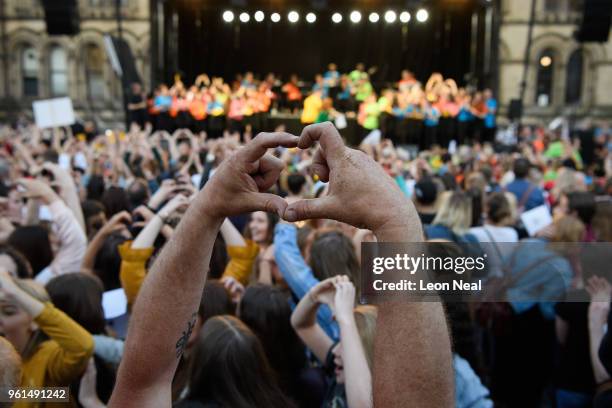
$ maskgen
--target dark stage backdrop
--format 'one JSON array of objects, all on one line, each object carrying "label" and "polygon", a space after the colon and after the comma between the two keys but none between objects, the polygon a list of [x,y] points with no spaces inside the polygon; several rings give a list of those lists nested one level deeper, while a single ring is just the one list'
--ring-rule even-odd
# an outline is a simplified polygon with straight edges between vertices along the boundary
[{"label": "dark stage backdrop", "polygon": [[[175,71],[181,73],[185,81],[189,82],[202,72],[231,79],[238,73],[250,71],[261,77],[270,71],[279,74],[284,81],[291,73],[297,73],[303,81],[312,81],[315,74],[323,72],[329,62],[335,62],[341,72],[349,72],[358,61],[378,68],[373,80],[378,83],[398,80],[401,70],[407,68],[413,71],[419,79],[425,81],[432,72],[439,72],[464,84],[473,67],[475,77],[483,78],[484,8],[466,0],[458,6],[450,7],[442,2],[427,2],[430,17],[426,23],[417,23],[415,16],[416,8],[408,8],[413,17],[408,24],[384,22],[383,14],[389,7],[383,5],[369,9],[356,7],[362,14],[362,21],[356,25],[349,21],[349,14],[353,7],[316,9],[309,7],[250,7],[212,6],[204,1],[194,0],[175,0],[166,3],[164,17],[167,34],[164,43],[166,64],[161,70],[166,81],[170,81]],[[290,9],[300,12],[300,21],[294,25],[288,22],[286,16]],[[221,17],[226,8],[235,12],[235,22],[225,23]],[[259,9],[266,13],[265,22],[256,23],[252,14]],[[317,13],[317,20],[313,25],[305,22],[305,15],[309,10]],[[368,18],[369,11],[376,11],[382,16],[377,24],[369,23]],[[238,13],[247,10],[252,18],[248,23],[239,23]],[[343,22],[334,25],[330,16],[337,11],[343,13]],[[275,11],[281,12],[282,20],[278,23],[272,23],[268,16]],[[474,31],[472,13],[479,17]],[[404,8],[392,7],[398,13]]]}]

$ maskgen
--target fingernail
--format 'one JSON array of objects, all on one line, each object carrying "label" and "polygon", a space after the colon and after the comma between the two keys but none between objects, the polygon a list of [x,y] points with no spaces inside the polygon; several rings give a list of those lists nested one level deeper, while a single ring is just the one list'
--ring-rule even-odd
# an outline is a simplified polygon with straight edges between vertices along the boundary
[{"label": "fingernail", "polygon": [[290,208],[285,211],[285,216],[284,218],[288,221],[293,222],[297,218],[295,210],[291,208]]}]

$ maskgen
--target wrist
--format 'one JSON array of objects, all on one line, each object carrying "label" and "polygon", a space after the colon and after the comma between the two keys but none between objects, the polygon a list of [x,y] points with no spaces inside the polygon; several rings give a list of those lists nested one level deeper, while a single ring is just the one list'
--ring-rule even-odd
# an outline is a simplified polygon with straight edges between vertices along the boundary
[{"label": "wrist", "polygon": [[353,312],[352,314],[352,310],[350,313],[343,313],[337,314],[335,318],[336,318],[337,323],[341,326],[347,326],[345,327],[351,326],[355,326],[355,322]]}]

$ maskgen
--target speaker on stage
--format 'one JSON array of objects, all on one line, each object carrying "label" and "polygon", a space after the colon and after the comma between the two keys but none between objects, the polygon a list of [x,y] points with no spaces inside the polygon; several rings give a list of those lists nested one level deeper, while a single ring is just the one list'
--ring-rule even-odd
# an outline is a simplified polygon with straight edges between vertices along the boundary
[{"label": "speaker on stage", "polygon": [[511,121],[514,120],[520,119],[522,117],[523,105],[521,100],[519,99],[512,99],[509,106],[508,117]]},{"label": "speaker on stage", "polygon": [[578,29],[574,34],[577,41],[582,42],[608,42],[612,18],[612,0],[584,0],[583,16]]},{"label": "speaker on stage", "polygon": [[112,68],[121,79],[126,86],[135,82],[142,83],[141,79],[134,63],[135,60],[132,53],[129,45],[125,40],[109,35],[105,35],[104,40],[105,46]]},{"label": "speaker on stage", "polygon": [[75,0],[42,0],[43,9],[44,9],[47,32],[50,35],[77,35],[80,31],[80,20],[77,1]]}]

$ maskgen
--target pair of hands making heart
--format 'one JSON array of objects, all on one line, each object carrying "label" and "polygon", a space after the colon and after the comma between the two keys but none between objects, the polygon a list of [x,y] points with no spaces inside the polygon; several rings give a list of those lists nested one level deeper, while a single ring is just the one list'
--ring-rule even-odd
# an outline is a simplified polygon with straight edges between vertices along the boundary
[{"label": "pair of hands making heart", "polygon": [[[410,201],[406,199],[394,181],[384,171],[381,166],[363,152],[347,147],[336,129],[330,122],[306,126],[299,137],[286,133],[262,133],[223,162],[206,186],[201,199],[204,210],[207,215],[217,218],[261,210],[276,213],[288,222],[316,218],[334,219],[361,228],[369,229],[375,233],[414,226],[415,211]],[[302,200],[288,204],[282,197],[264,192],[276,183],[285,165],[281,160],[267,153],[267,149],[281,146],[289,148],[296,147],[303,149],[310,148],[317,141],[321,144],[313,159],[312,168],[321,180],[329,183],[329,195],[319,198]]]}]

